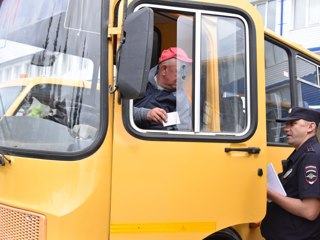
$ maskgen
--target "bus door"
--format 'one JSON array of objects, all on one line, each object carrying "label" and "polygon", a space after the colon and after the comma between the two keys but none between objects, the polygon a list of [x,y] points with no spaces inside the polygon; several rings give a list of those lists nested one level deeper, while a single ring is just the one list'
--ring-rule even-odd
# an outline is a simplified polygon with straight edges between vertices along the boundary
[{"label": "bus door", "polygon": [[[122,100],[122,104],[115,105],[113,166],[111,216],[111,239],[202,239],[219,230],[236,224],[260,221],[264,217],[266,201],[266,156],[265,149],[266,145],[264,85],[264,57],[262,51],[257,51],[263,47],[263,28],[259,20],[255,21],[256,14],[248,3],[240,3],[236,8],[225,5],[200,3],[159,1],[158,4],[138,3],[129,7],[134,11],[145,8],[152,9],[154,16],[154,31],[152,60],[148,84],[157,79],[158,61],[162,51],[171,47],[182,49],[193,62],[177,61],[176,108],[168,114],[175,116],[171,122],[155,128],[144,125],[136,115],[138,108],[136,103],[142,99]],[[248,13],[240,9],[248,9]]]}]

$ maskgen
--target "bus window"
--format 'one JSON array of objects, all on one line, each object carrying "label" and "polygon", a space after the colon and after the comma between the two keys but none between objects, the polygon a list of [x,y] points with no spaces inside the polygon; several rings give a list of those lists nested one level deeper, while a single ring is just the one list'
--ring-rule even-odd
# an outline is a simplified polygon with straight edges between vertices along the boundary
[{"label": "bus window", "polygon": [[298,104],[299,106],[308,107],[315,109],[320,110],[320,89],[318,75],[317,71],[318,67],[317,65],[300,57],[296,57],[297,75],[297,84]]},{"label": "bus window", "polygon": [[312,84],[319,85],[318,80],[317,69],[317,65],[314,64],[298,56],[296,59],[297,75],[298,80],[307,82]]},{"label": "bus window", "polygon": [[[171,131],[200,136],[219,135],[223,136],[244,135],[250,127],[250,101],[248,91],[249,87],[248,60],[248,55],[246,51],[248,49],[247,28],[245,22],[240,16],[216,14],[206,11],[196,11],[202,14],[197,14],[191,9],[180,9],[181,11],[166,10],[153,8],[155,19],[155,29],[159,30],[157,42],[161,44],[161,51],[170,47],[177,47],[183,49],[193,63],[182,63],[178,60],[177,69],[176,105],[173,111],[177,113],[179,120],[168,127],[146,127],[138,122],[135,114],[139,100],[131,101],[132,114],[131,123],[136,131],[145,133],[159,131]],[[155,75],[156,70],[151,68],[150,73]]]},{"label": "bus window", "polygon": [[266,74],[266,119],[267,139],[268,143],[282,143],[286,142],[283,132],[281,128],[281,123],[275,122],[275,119],[286,115],[288,110],[291,106],[290,81],[289,83],[289,70],[288,55],[284,49],[270,42],[265,41],[265,52]]},{"label": "bus window", "polygon": [[[56,158],[60,153],[73,157],[92,145],[97,140],[100,124],[100,71],[100,40],[100,29],[101,25],[100,14],[101,1],[83,1],[79,4],[75,1],[59,0],[52,2],[29,0],[31,1],[3,1],[0,10],[0,22],[2,26],[0,33],[0,112],[1,116],[0,127],[0,147],[22,152],[26,149],[47,158],[51,151]],[[33,9],[32,13],[24,11],[27,5]],[[86,7],[90,4],[90,8]]]},{"label": "bus window", "polygon": [[[142,108],[149,109],[149,106],[141,105],[141,100],[137,100],[133,101],[134,125],[140,129],[157,130],[165,131],[168,130],[176,130],[190,131],[192,128],[192,85],[193,77],[192,64],[178,60],[177,60],[175,65],[177,74],[176,89],[167,89],[166,92],[172,92],[173,96],[170,102],[174,101],[173,106],[172,111],[172,115],[179,115],[179,120],[173,120],[180,123],[178,124],[157,124],[145,119],[136,118],[137,112],[140,117]],[[192,59],[193,48],[192,50],[194,25],[193,14],[191,14],[161,10],[154,10],[155,20],[155,35],[153,50],[154,56],[159,56],[164,49],[168,49],[172,47],[182,49],[187,55],[189,59]],[[152,67],[149,74],[149,81],[147,89],[155,87],[155,83],[154,79],[157,79],[157,75],[159,71],[160,65],[157,65],[159,57],[155,60],[153,56]],[[156,108],[158,103],[154,103],[154,107]],[[183,102],[179,100],[184,99]]]},{"label": "bus window", "polygon": [[202,22],[202,30],[201,35],[203,36],[201,52],[201,107],[203,119],[201,127],[202,131],[209,132],[230,133],[241,133],[246,129],[248,120],[246,115],[247,111],[246,107],[248,103],[247,92],[247,85],[248,87],[246,72],[245,36],[244,25],[239,19],[234,18],[211,16],[213,15],[203,15]]}]

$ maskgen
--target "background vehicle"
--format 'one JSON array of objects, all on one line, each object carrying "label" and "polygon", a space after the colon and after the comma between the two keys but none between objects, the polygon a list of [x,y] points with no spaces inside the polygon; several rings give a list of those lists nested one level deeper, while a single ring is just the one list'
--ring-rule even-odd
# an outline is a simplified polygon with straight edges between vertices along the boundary
[{"label": "background vehicle", "polygon": [[[0,1],[0,105],[0,163],[0,239],[9,239],[179,239],[235,240],[244,239],[262,239],[258,228],[249,223],[258,223],[264,218],[266,203],[266,165],[269,160],[281,171],[281,161],[293,150],[285,144],[280,124],[273,123],[275,118],[284,116],[292,105],[318,107],[319,57],[264,30],[259,14],[248,2],[215,0],[198,2],[192,1],[79,1],[71,0],[39,1],[20,1]],[[155,65],[162,50],[172,46],[183,48],[193,60],[192,64],[179,69],[180,73],[188,76],[179,88],[187,92],[192,100],[192,128],[187,131],[163,131],[140,129],[133,121],[133,99],[144,96],[149,69]]]}]

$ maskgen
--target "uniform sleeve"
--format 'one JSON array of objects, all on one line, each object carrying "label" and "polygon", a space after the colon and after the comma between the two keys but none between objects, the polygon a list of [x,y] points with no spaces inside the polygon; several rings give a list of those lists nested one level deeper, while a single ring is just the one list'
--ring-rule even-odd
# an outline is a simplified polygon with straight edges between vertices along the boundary
[{"label": "uniform sleeve", "polygon": [[300,198],[304,199],[305,198],[320,198],[320,182],[319,178],[320,162],[320,158],[319,156],[315,154],[310,153],[305,155],[305,157],[301,163],[299,167],[299,175],[298,173],[299,181],[299,192]]}]

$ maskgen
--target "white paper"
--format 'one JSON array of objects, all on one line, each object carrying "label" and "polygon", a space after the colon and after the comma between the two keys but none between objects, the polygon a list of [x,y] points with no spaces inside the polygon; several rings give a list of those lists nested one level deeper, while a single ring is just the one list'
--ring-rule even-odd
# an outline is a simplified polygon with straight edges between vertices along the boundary
[{"label": "white paper", "polygon": [[272,163],[269,163],[267,166],[267,184],[268,188],[279,193],[284,196],[286,196],[287,195],[284,189],[276,172],[274,168]]},{"label": "white paper", "polygon": [[167,113],[167,122],[163,122],[163,126],[168,126],[180,124],[180,119],[178,113],[179,112],[169,112],[171,113]]}]

